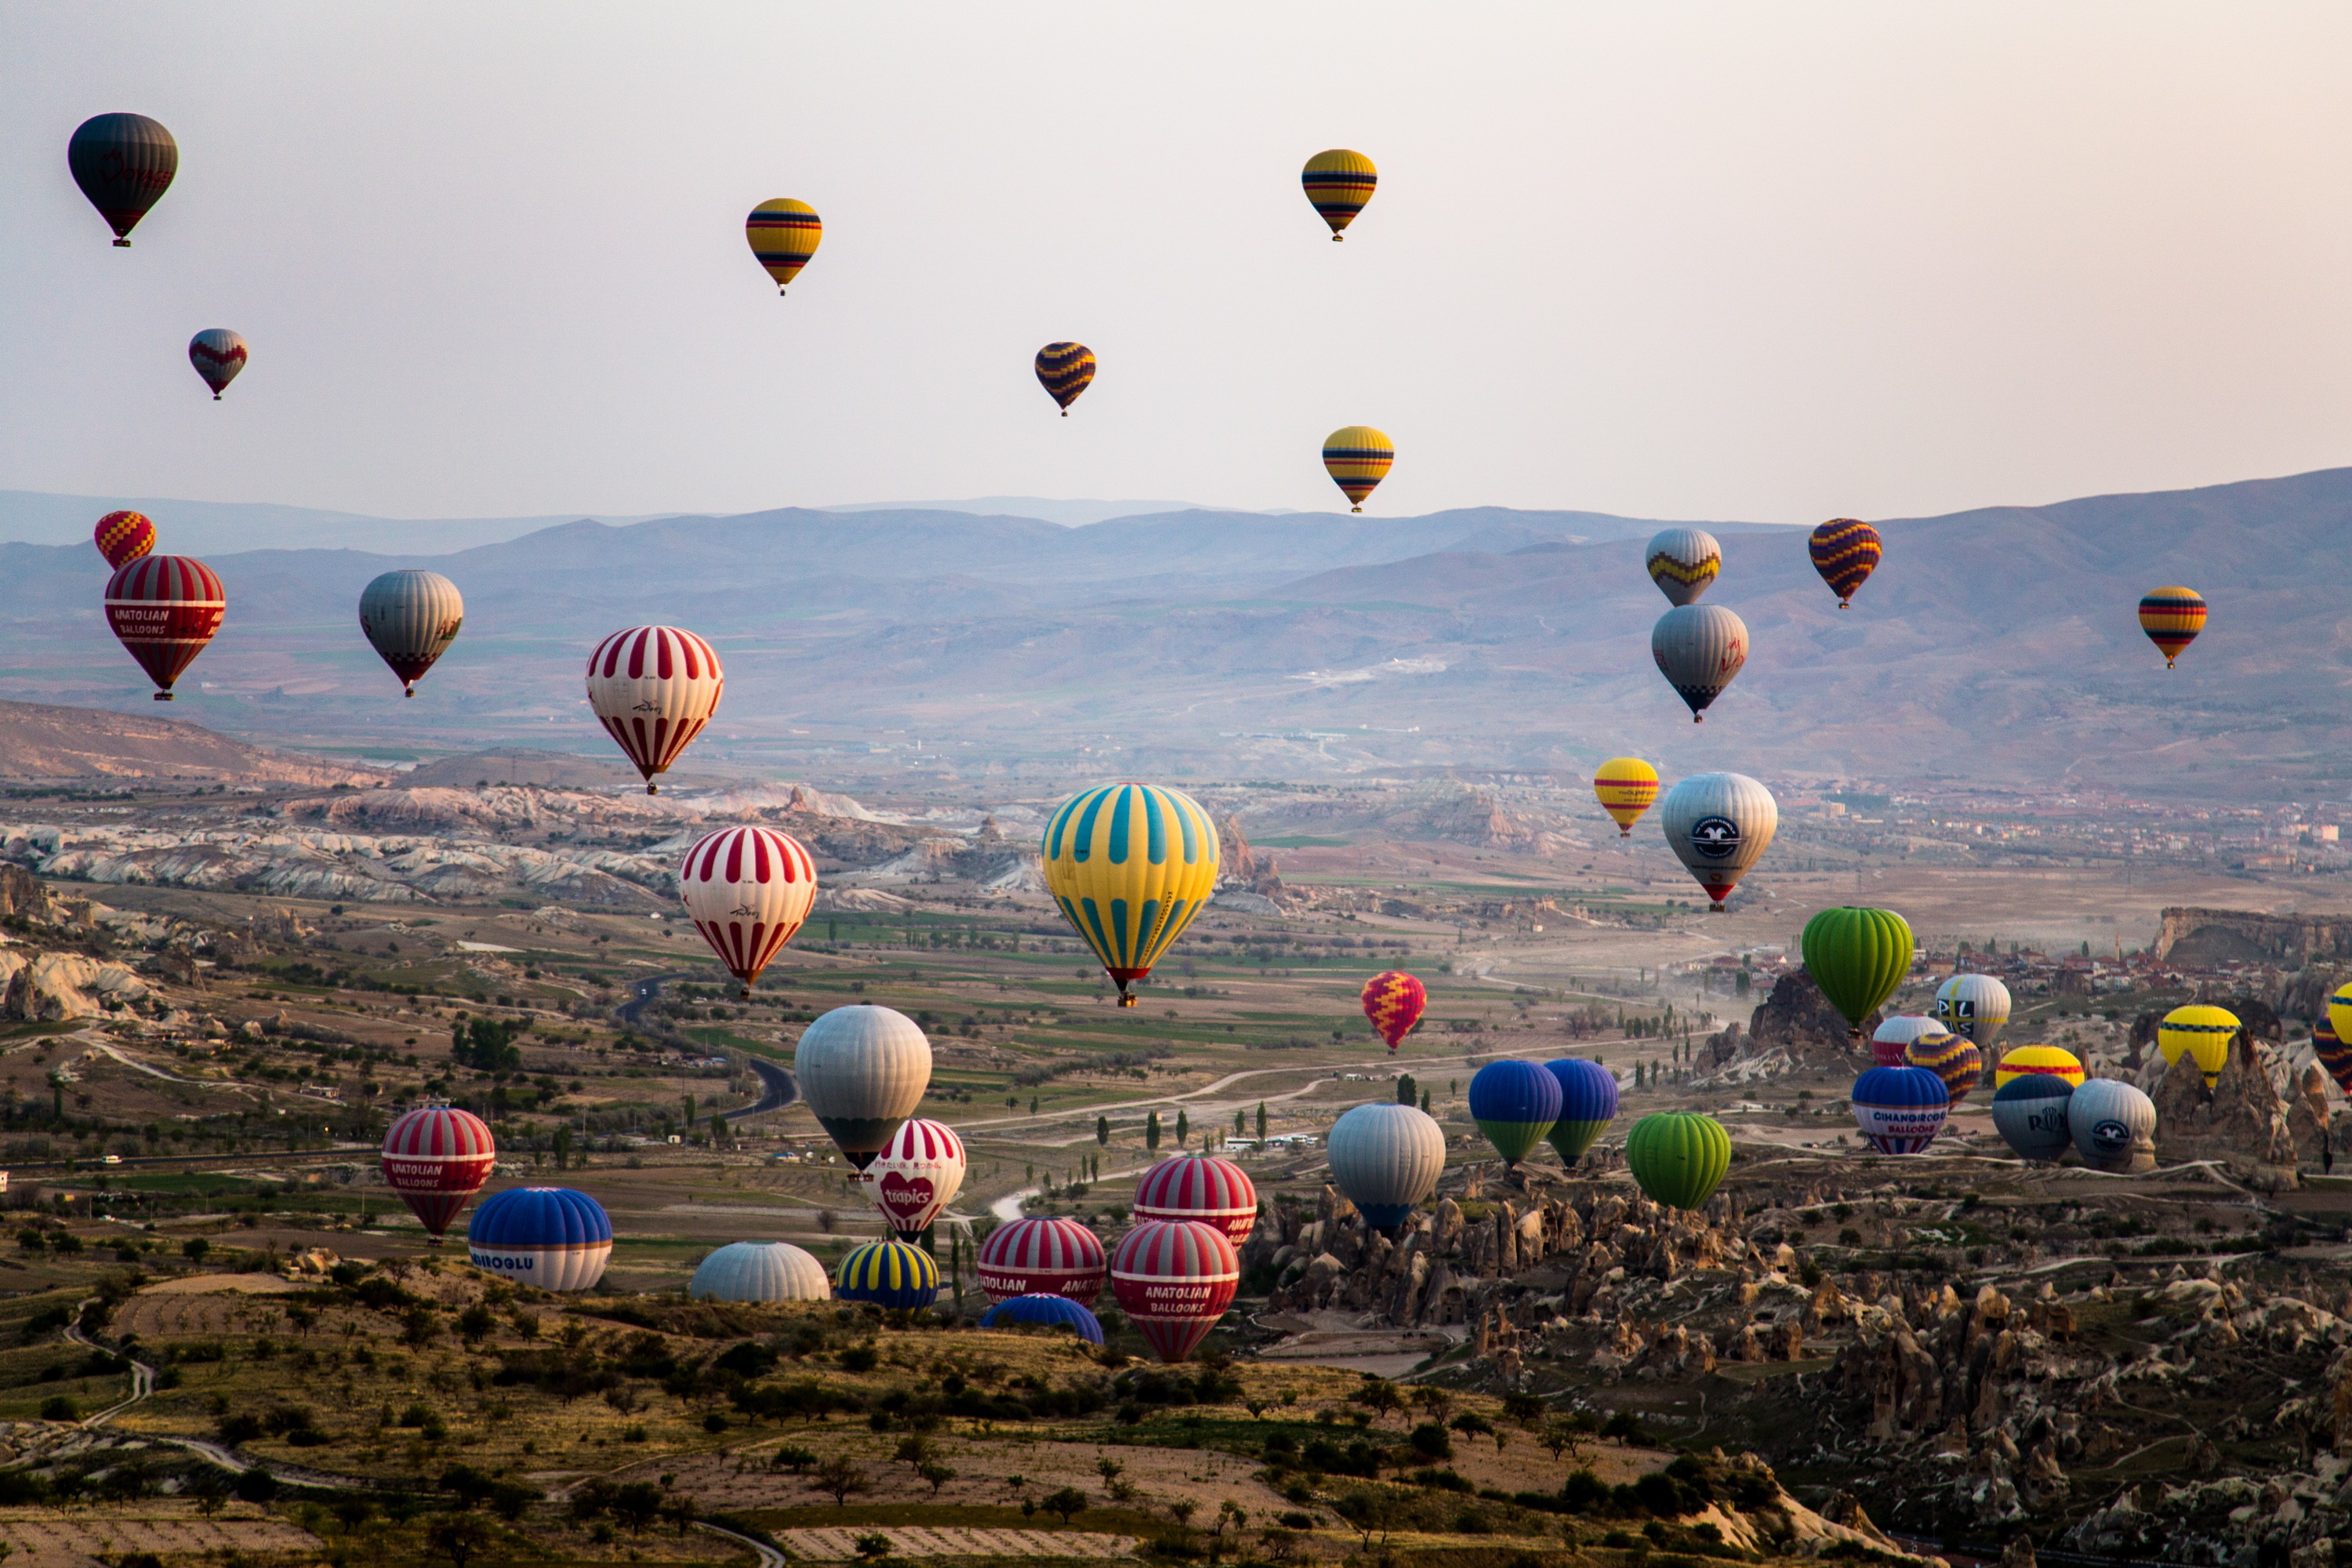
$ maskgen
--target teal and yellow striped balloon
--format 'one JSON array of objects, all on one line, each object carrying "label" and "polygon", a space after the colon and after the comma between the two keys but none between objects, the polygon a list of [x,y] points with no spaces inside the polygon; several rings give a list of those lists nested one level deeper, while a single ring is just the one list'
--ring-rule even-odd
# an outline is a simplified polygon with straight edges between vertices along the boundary
[{"label": "teal and yellow striped balloon", "polygon": [[1319,153],[1308,160],[1302,172],[1302,184],[1309,201],[1332,231],[1333,242],[1342,241],[1343,232],[1368,204],[1377,185],[1377,172],[1372,161],[1360,153],[1339,148]]},{"label": "teal and yellow striped balloon", "polygon": [[899,1240],[864,1244],[845,1255],[837,1268],[835,1294],[840,1300],[870,1302],[887,1308],[918,1310],[930,1306],[939,1294],[940,1276],[935,1258],[921,1247]]},{"label": "teal and yellow striped balloon", "polygon": [[796,199],[782,198],[763,202],[752,210],[746,221],[746,237],[756,259],[776,283],[780,296],[816,252],[822,238],[823,224],[813,207]]},{"label": "teal and yellow striped balloon", "polygon": [[1393,444],[1384,433],[1371,426],[1345,426],[1329,434],[1322,447],[1322,460],[1329,476],[1349,499],[1352,511],[1361,512],[1363,500],[1388,473],[1396,457]]},{"label": "teal and yellow striped balloon", "polygon": [[1127,782],[1087,791],[1063,803],[1050,817],[1042,846],[1044,879],[1068,922],[1088,944],[1118,986],[1120,1006],[1136,1005],[1129,985],[1145,977],[1214,891],[1219,865],[1217,831],[1202,806],[1181,792]]}]

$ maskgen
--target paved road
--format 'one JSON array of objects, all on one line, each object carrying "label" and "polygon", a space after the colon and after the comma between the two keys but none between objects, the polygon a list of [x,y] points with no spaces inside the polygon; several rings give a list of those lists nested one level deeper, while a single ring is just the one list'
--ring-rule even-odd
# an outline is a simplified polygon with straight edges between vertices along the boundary
[{"label": "paved road", "polygon": [[[761,1099],[751,1105],[720,1112],[729,1121],[782,1109],[798,1100],[797,1084],[790,1072],[780,1066],[746,1053],[745,1063],[762,1082],[765,1091]],[[662,985],[668,982],[694,981],[707,977],[696,972],[677,972],[640,979],[632,983],[633,998],[614,1010],[614,1016],[629,1027],[638,1027],[643,1010],[659,1000]]]},{"label": "paved road", "polygon": [[736,1542],[751,1550],[757,1554],[760,1568],[786,1568],[789,1561],[784,1553],[752,1538],[706,1521],[695,1521],[697,1529]]}]

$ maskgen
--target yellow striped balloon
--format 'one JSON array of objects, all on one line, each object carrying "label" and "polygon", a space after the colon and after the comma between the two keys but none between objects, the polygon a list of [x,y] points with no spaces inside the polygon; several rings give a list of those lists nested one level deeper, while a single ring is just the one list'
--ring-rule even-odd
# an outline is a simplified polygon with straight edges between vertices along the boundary
[{"label": "yellow striped balloon", "polygon": [[1066,417],[1070,405],[1087,388],[1097,371],[1096,358],[1084,344],[1065,341],[1046,344],[1034,357],[1034,372],[1038,380],[1061,408],[1063,417]]},{"label": "yellow striped balloon", "polygon": [[2189,1056],[2209,1089],[2215,1084],[2228,1059],[2231,1043],[2242,1026],[2239,1017],[2226,1009],[2210,1005],[2193,1004],[2171,1010],[2158,1022],[2158,1045],[2167,1064],[2177,1064],[2184,1054]]},{"label": "yellow striped balloon", "polygon": [[1620,757],[1601,763],[1593,774],[1593,790],[1601,805],[1621,829],[1621,837],[1630,837],[1631,828],[1654,802],[1660,791],[1660,778],[1654,766],[1638,758]]},{"label": "yellow striped balloon", "polygon": [[1371,426],[1347,426],[1330,433],[1323,445],[1322,458],[1328,473],[1351,501],[1351,512],[1362,512],[1362,502],[1388,473],[1395,458],[1393,444],[1386,435]]},{"label": "yellow striped balloon", "polygon": [[2021,1076],[2038,1073],[2055,1077],[2074,1087],[2080,1087],[2084,1080],[2084,1068],[2077,1057],[2062,1047],[2045,1045],[2026,1045],[2012,1048],[2000,1058],[1994,1074],[1996,1090]]},{"label": "yellow striped balloon", "polygon": [[817,214],[808,204],[786,197],[763,202],[752,210],[746,221],[746,236],[754,257],[777,284],[780,297],[818,249],[824,226]]},{"label": "yellow striped balloon", "polygon": [[1316,212],[1329,225],[1334,243],[1343,240],[1343,232],[1369,202],[1377,185],[1377,172],[1371,161],[1361,153],[1341,148],[1321,152],[1308,160],[1302,172],[1302,185]]},{"label": "yellow striped balloon", "polygon": [[1216,886],[1219,860],[1218,833],[1202,806],[1181,792],[1126,782],[1084,792],[1061,804],[1048,820],[1042,848],[1044,879],[1066,918],[1096,954],[1119,988],[1119,1006],[1137,1005],[1129,986],[1145,976],[1208,900]]},{"label": "yellow striped balloon", "polygon": [[2174,585],[2157,588],[2142,597],[2137,611],[2142,630],[2166,657],[2168,669],[2179,655],[2201,633],[2208,616],[2208,605],[2200,594],[2189,588]]}]

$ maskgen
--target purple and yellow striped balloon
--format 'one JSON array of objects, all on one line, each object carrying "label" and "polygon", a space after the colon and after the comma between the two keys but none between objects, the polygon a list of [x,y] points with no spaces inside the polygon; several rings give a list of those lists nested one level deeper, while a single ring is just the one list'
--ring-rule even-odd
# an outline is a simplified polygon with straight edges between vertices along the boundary
[{"label": "purple and yellow striped balloon", "polygon": [[1853,595],[1871,574],[1883,554],[1883,541],[1876,529],[1858,519],[1832,519],[1813,530],[1809,539],[1810,556],[1818,573],[1839,597],[1839,609],[1847,607]]},{"label": "purple and yellow striped balloon", "polygon": [[1034,370],[1037,379],[1060,407],[1066,418],[1070,405],[1089,385],[1097,367],[1094,354],[1083,344],[1072,342],[1055,342],[1040,350],[1034,359]]}]

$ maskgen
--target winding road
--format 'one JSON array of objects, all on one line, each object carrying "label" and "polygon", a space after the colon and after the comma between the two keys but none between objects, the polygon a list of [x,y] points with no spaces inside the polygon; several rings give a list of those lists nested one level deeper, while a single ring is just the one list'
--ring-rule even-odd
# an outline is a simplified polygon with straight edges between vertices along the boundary
[{"label": "winding road", "polygon": [[[751,1071],[761,1079],[766,1092],[755,1103],[719,1113],[730,1121],[783,1109],[798,1100],[797,1083],[786,1068],[746,1053],[744,1060]],[[639,1026],[643,1011],[659,1000],[664,983],[703,979],[695,972],[676,972],[632,981],[633,999],[614,1009],[614,1016],[633,1029]]]}]

